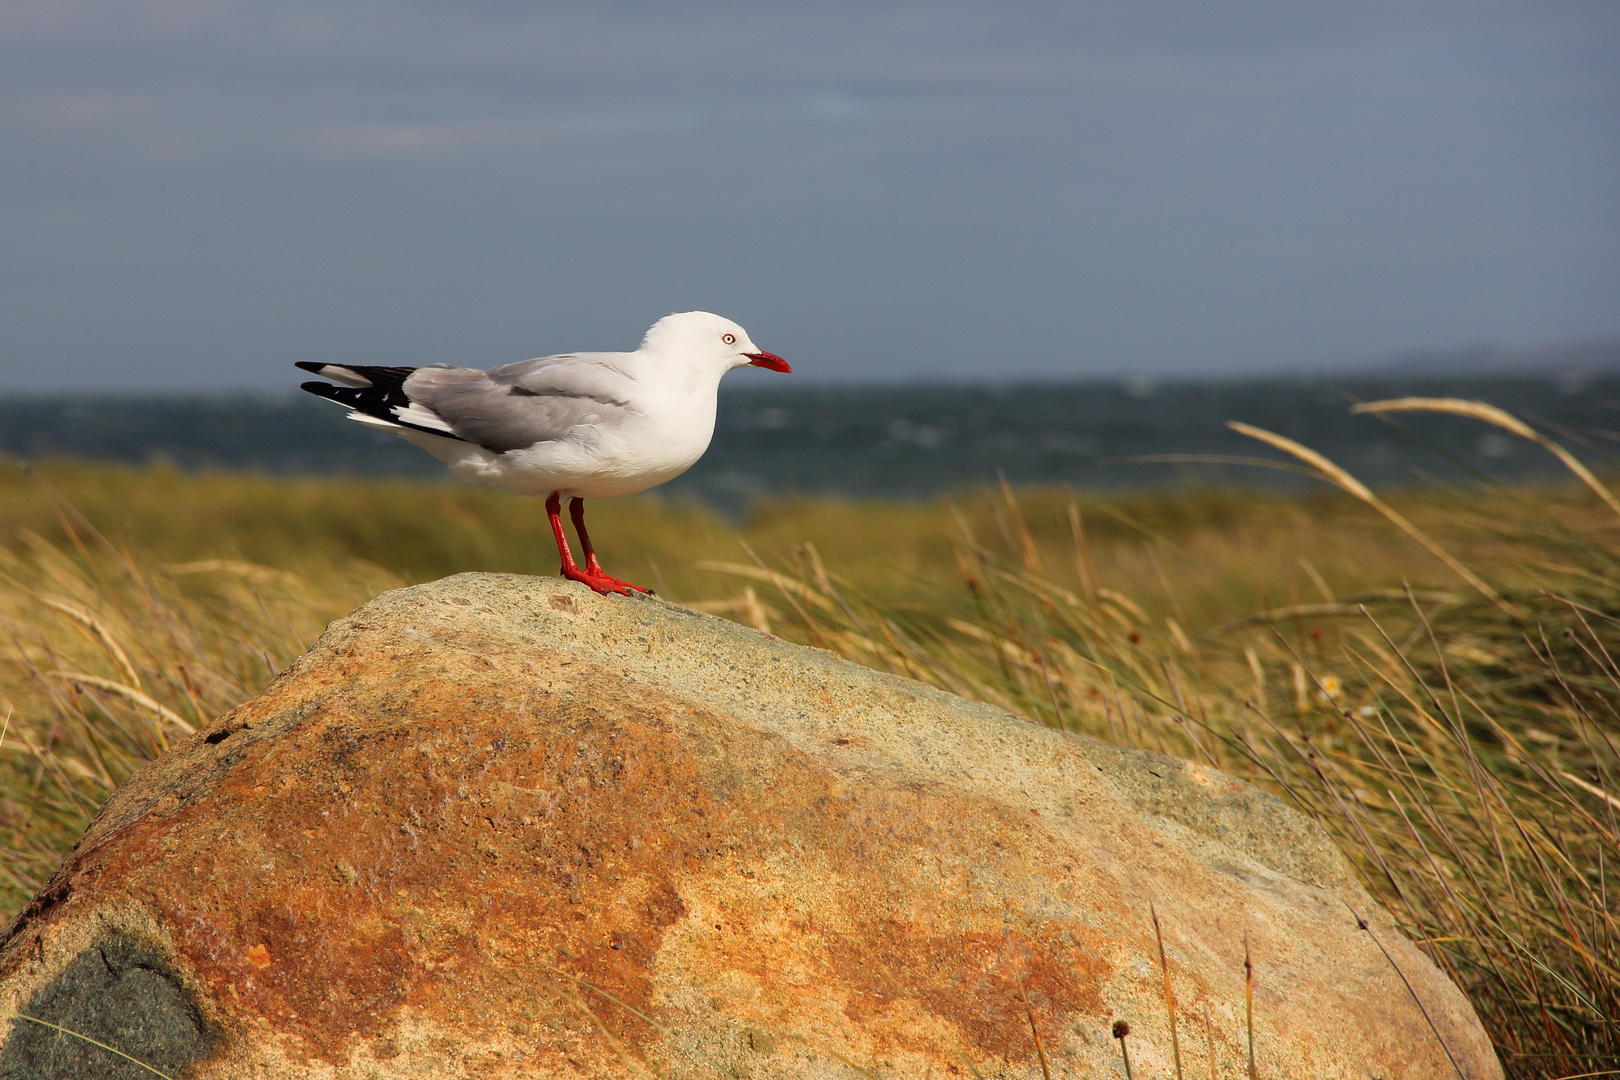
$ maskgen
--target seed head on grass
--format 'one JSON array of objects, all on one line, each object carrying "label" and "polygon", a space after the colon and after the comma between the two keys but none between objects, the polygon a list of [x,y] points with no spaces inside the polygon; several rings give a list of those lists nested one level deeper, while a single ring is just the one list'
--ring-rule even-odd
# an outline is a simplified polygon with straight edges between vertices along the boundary
[{"label": "seed head on grass", "polygon": [[1119,1041],[1124,1063],[1127,1080],[1132,1080],[1132,1075],[1126,1039],[1130,1033],[1130,1024],[1124,1020],[1116,1020],[1112,1027],[1112,1033],[1114,1038]]}]

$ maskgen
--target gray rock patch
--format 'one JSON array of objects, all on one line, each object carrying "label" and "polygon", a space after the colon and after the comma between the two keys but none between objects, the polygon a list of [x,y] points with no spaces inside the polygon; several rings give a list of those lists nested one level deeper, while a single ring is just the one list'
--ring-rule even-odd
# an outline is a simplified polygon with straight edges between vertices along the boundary
[{"label": "gray rock patch", "polygon": [[[193,1063],[207,1056],[216,1038],[186,995],[161,952],[148,944],[123,935],[110,935],[83,951],[54,979],[30,999],[20,1012],[118,1049],[170,1077],[181,1078]],[[0,1080],[154,1080],[154,1073],[82,1039],[24,1019],[12,1019],[10,1036],[0,1049]]]}]

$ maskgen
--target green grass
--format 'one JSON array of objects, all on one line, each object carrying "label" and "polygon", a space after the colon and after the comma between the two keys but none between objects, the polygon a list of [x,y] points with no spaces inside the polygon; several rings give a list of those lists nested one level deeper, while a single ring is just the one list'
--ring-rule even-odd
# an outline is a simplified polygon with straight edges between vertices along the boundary
[{"label": "green grass", "polygon": [[[1620,1054],[1620,960],[1614,953],[1620,757],[1620,521],[1596,489],[1418,491],[1370,504],[1343,478],[1307,499],[1205,491],[1078,499],[1065,491],[990,491],[910,504],[797,500],[758,504],[740,521],[650,497],[591,504],[591,526],[609,570],[671,597],[1070,729],[1211,762],[1280,794],[1323,822],[1404,928],[1468,992],[1514,1077],[1571,1076],[1607,1068]],[[0,472],[0,756],[0,906],[13,911],[38,886],[113,787],[169,743],[253,693],[315,638],[323,624],[385,588],[472,568],[554,574],[555,553],[539,503],[448,485],[210,475],[62,463]]]}]

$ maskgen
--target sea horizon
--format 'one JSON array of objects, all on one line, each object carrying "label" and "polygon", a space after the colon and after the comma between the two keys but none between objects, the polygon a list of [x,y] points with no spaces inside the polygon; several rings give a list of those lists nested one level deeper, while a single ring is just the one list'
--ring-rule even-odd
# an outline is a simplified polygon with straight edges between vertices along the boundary
[{"label": "sea horizon", "polygon": [[[918,380],[890,383],[788,382],[723,385],[714,438],[703,460],[663,490],[725,508],[756,498],[813,495],[890,498],[927,496],[1000,482],[1022,486],[1067,485],[1084,490],[1194,486],[1295,489],[1315,483],[1296,472],[1241,462],[1266,458],[1289,465],[1284,456],[1225,427],[1236,420],[1309,445],[1376,488],[1487,478],[1509,484],[1542,482],[1568,475],[1544,449],[1472,419],[1407,413],[1383,418],[1350,414],[1354,402],[1409,396],[1466,398],[1495,404],[1536,425],[1601,471],[1620,462],[1620,374],[1588,371],[1470,375],[1356,371],[1339,375],[1202,377],[1146,375],[1087,379]],[[0,452],[26,459],[66,458],[131,463],[164,462],[186,470],[243,470],[293,475],[443,476],[443,467],[429,455],[390,435],[343,421],[342,411],[291,388],[284,392],[0,394]]]}]

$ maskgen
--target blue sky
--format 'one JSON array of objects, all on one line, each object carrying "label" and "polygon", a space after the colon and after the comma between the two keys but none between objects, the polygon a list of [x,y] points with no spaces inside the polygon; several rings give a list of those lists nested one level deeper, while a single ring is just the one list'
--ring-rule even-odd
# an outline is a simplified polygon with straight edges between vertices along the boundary
[{"label": "blue sky", "polygon": [[1620,337],[1620,6],[1608,0],[1184,3],[604,3],[139,0],[0,3],[0,391],[290,389],[294,360],[487,366],[564,349],[631,348],[662,313],[700,307],[733,317],[813,380],[1301,371],[1428,349]]}]

